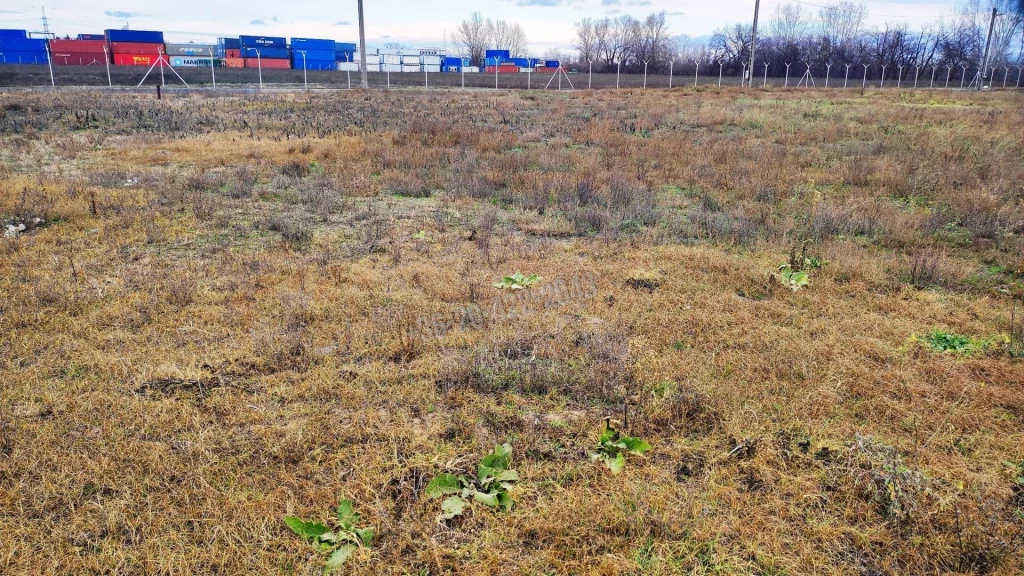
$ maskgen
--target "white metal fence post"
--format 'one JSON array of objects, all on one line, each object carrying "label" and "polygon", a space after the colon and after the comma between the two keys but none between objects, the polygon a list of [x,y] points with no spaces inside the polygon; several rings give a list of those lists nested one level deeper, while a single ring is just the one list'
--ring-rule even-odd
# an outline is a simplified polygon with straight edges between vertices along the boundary
[{"label": "white metal fence post", "polygon": [[1002,88],[1005,89],[1006,87],[1007,80],[1009,68],[1009,66],[1004,66],[1004,79],[1002,84]]},{"label": "white metal fence post", "polygon": [[967,66],[960,64],[963,69],[961,84],[960,88],[963,89],[965,84]]},{"label": "white metal fence post", "polygon": [[867,64],[863,64],[864,68],[864,75],[862,83],[862,89],[866,89],[866,78],[867,74],[868,66]]},{"label": "white metal fence post", "polygon": [[47,41],[44,45],[46,50],[48,67],[49,67],[49,71],[51,79],[51,87],[55,89],[55,81],[53,73],[52,64],[52,56],[49,49],[49,44]]},{"label": "white metal fence post", "polygon": [[214,55],[211,48],[211,50],[209,50],[210,54],[211,73],[212,81],[213,88],[216,88],[215,68],[214,63]]},{"label": "white metal fence post", "polygon": [[259,89],[261,92],[263,87],[262,78],[261,59],[259,50],[254,51],[256,52],[258,64],[259,85]]},{"label": "white metal fence post", "polygon": [[881,72],[880,89],[884,88],[885,72],[887,65],[883,65],[881,68]]},{"label": "white metal fence post", "polygon": [[902,70],[904,66],[905,65],[899,65],[898,68],[899,73],[898,74],[898,82],[897,87],[899,90],[901,86],[902,74]]},{"label": "white metal fence post", "polygon": [[163,54],[162,49],[158,49],[158,62],[160,70],[161,82],[161,86],[165,86],[164,74],[163,69]]},{"label": "white metal fence post", "polygon": [[668,86],[670,90],[672,87],[673,70],[674,66],[674,61],[670,61],[670,72]]},{"label": "white metal fence post", "polygon": [[786,68],[785,83],[784,88],[788,88],[788,82],[789,74],[791,63],[787,63],[785,64]]},{"label": "white metal fence post", "polygon": [[848,87],[848,80],[850,67],[853,65],[848,63],[848,64],[844,65],[846,66],[846,73],[844,81],[844,89]]},{"label": "white metal fence post", "polygon": [[648,61],[644,61],[645,66],[644,67],[644,73],[643,88],[646,89],[647,76],[648,68]]},{"label": "white metal fence post", "polygon": [[592,60],[588,60],[589,67],[588,76],[588,89],[589,91],[592,87]]},{"label": "white metal fence post", "polygon": [[770,62],[765,62],[764,64],[765,68],[763,84],[763,88],[766,88],[767,73]]},{"label": "white metal fence post", "polygon": [[831,63],[827,63],[826,66],[827,69],[825,81],[825,88],[827,88],[830,74]]},{"label": "white metal fence post", "polygon": [[718,84],[718,87],[721,88],[722,83],[722,79],[724,64],[722,60],[719,60],[718,62],[720,66],[720,72]]},{"label": "white metal fence post", "polygon": [[697,85],[697,80],[699,71],[699,67],[700,61],[695,61],[695,73],[694,86],[696,89]]},{"label": "white metal fence post", "polygon": [[112,82],[110,70],[110,57],[108,51],[107,45],[104,45],[104,50],[106,69],[107,74],[108,78],[108,87],[112,89]]},{"label": "white metal fence post", "polygon": [[302,50],[304,51],[299,51],[302,56],[303,60],[304,87],[304,91],[308,91],[307,70],[306,51]]},{"label": "white metal fence post", "polygon": [[945,84],[945,88],[948,89],[951,76],[951,71],[952,67],[951,65],[947,65],[947,76]]},{"label": "white metal fence post", "polygon": [[621,61],[620,60],[617,64],[616,86],[616,89],[619,89],[620,83],[620,81]]}]

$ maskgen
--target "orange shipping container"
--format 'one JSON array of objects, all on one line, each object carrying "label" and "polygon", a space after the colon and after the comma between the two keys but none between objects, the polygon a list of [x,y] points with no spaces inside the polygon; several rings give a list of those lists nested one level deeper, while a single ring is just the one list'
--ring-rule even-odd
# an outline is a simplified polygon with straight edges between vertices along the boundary
[{"label": "orange shipping container", "polygon": [[225,67],[230,68],[244,68],[244,60],[241,58],[231,57],[227,57],[223,59]]},{"label": "orange shipping container", "polygon": [[246,58],[244,61],[244,68],[251,68],[274,69],[291,69],[291,62],[287,59],[275,59],[263,58],[262,60],[255,58]]}]

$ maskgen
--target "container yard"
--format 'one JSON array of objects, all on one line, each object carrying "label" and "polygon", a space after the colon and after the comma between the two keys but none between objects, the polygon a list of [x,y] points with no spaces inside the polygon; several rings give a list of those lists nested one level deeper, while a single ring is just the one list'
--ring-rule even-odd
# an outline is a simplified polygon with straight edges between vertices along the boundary
[{"label": "container yard", "polygon": [[364,66],[368,72],[399,73],[491,73],[506,74],[531,71],[555,72],[559,62],[511,55],[510,50],[487,50],[483,61],[475,63],[466,58],[449,56],[444,48],[387,49],[366,48],[366,62],[362,62],[357,43],[323,39],[244,35],[219,38],[215,44],[188,42],[166,42],[164,32],[158,31],[109,29],[102,34],[78,34],[74,39],[68,38],[51,40],[31,38],[26,30],[4,29],[0,31],[0,64],[52,64],[62,66],[84,66],[110,64],[116,66],[142,66],[203,67],[289,69],[315,71],[359,72]]}]

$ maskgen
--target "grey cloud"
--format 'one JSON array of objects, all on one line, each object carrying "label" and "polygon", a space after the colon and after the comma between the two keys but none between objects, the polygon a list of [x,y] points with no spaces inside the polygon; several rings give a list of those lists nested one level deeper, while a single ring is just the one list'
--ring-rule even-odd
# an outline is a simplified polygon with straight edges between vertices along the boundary
[{"label": "grey cloud", "polygon": [[130,18],[137,17],[143,14],[135,12],[119,11],[105,11],[105,15],[109,17],[118,18]]}]

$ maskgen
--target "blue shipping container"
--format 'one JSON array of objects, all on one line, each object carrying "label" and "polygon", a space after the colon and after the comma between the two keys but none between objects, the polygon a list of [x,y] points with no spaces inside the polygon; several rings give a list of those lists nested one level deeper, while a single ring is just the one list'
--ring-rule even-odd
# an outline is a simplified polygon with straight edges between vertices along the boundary
[{"label": "blue shipping container", "polygon": [[[353,62],[355,59],[355,53],[351,51],[335,51],[335,60],[343,62]],[[372,59],[372,56],[368,55],[368,59]]]},{"label": "blue shipping container", "polygon": [[240,49],[241,47],[239,38],[222,38],[218,40],[218,45],[223,47],[225,49]]},{"label": "blue shipping container", "polygon": [[[336,70],[336,64],[334,61],[326,60],[307,60],[305,63],[305,70]],[[299,70],[303,70],[303,63],[300,57],[299,59],[293,59],[293,69]]]},{"label": "blue shipping container", "polygon": [[293,47],[292,52],[292,57],[297,61],[301,63],[303,52],[307,61],[312,60],[335,61],[335,53],[331,50],[317,50],[297,49]]},{"label": "blue shipping container", "polygon": [[239,36],[240,48],[279,48],[284,49],[287,45],[286,39],[282,37],[248,36]]},{"label": "blue shipping container", "polygon": [[47,53],[35,51],[30,52],[26,51],[14,51],[0,50],[0,63],[9,64],[47,64]]},{"label": "blue shipping container", "polygon": [[27,39],[27,33],[25,30],[7,29],[0,29],[0,39]]},{"label": "blue shipping container", "polygon": [[292,50],[311,50],[336,51],[336,46],[334,40],[300,38],[292,38],[291,45]]},{"label": "blue shipping container", "polygon": [[358,47],[356,43],[351,43],[335,42],[335,51],[344,51],[355,52]]},{"label": "blue shipping container", "polygon": [[545,63],[545,67],[554,68],[556,68],[560,66],[560,62],[557,60],[546,60]]},{"label": "blue shipping container", "polygon": [[106,39],[111,42],[147,43],[160,44],[164,43],[164,37],[163,32],[155,31],[129,30],[118,30],[112,29],[105,31]]},{"label": "blue shipping container", "polygon": [[510,58],[511,62],[517,66],[524,68],[531,67],[529,58]]},{"label": "blue shipping container", "polygon": [[465,65],[462,58],[454,57],[444,57],[444,66],[461,66]]},{"label": "blue shipping container", "polygon": [[510,50],[485,50],[485,58],[491,59],[492,58],[497,58],[506,59],[510,58]]},{"label": "blue shipping container", "polygon": [[45,53],[47,49],[47,40],[43,39],[28,39],[0,38],[0,51],[8,52],[41,52]]},{"label": "blue shipping container", "polygon": [[244,58],[257,58],[288,59],[290,56],[290,51],[285,48],[264,47],[262,48],[242,47],[241,52],[241,56]]}]

